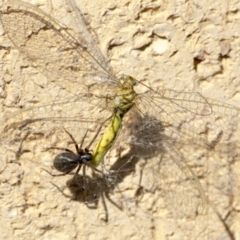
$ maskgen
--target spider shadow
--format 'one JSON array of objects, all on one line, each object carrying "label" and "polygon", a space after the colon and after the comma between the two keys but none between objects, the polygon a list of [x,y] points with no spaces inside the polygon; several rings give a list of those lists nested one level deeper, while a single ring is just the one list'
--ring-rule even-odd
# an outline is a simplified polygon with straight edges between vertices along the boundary
[{"label": "spider shadow", "polygon": [[[126,127],[129,131],[130,139],[123,140],[130,146],[130,149],[126,155],[118,158],[112,166],[108,169],[104,169],[105,167],[103,163],[103,174],[90,169],[91,174],[83,174],[83,175],[71,173],[74,176],[66,182],[66,186],[72,195],[65,194],[59,187],[52,183],[64,196],[70,198],[74,201],[77,201],[83,203],[90,209],[98,209],[99,200],[101,199],[105,212],[105,217],[104,221],[108,223],[109,215],[106,200],[109,202],[122,212],[123,210],[122,202],[116,202],[110,196],[116,191],[121,194],[121,190],[119,187],[120,183],[123,182],[126,177],[136,172],[136,167],[140,159],[144,159],[145,164],[153,157],[164,151],[161,142],[166,136],[163,135],[164,128],[160,122],[152,117],[146,116],[142,117],[138,114],[137,119],[134,123],[126,123]],[[144,163],[141,167],[138,186],[134,197],[137,198],[141,193],[143,188],[141,185],[141,180],[144,173]]]}]

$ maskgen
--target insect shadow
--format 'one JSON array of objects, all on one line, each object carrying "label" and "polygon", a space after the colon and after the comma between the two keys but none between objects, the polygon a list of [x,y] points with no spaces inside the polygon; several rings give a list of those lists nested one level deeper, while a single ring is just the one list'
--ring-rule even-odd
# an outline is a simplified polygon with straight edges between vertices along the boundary
[{"label": "insect shadow", "polygon": [[[164,149],[162,145],[162,140],[167,137],[163,135],[164,128],[160,122],[152,117],[146,116],[143,117],[135,114],[134,124],[131,122],[124,124],[126,131],[129,131],[128,136],[131,138],[127,139],[121,138],[121,141],[125,141],[129,145],[130,149],[126,155],[118,158],[115,162],[109,169],[105,169],[104,162],[102,165],[102,171],[92,167],[86,159],[89,157],[90,152],[88,148],[82,149],[83,140],[79,148],[72,135],[65,130],[74,143],[78,154],[74,154],[70,149],[58,148],[52,148],[66,151],[55,157],[54,164],[55,168],[65,173],[60,175],[71,174],[74,176],[66,182],[66,186],[72,194],[67,196],[61,188],[52,182],[53,185],[66,197],[70,198],[75,201],[85,203],[89,209],[97,209],[99,201],[101,198],[105,213],[105,217],[104,221],[108,223],[109,215],[106,200],[109,202],[121,211],[123,211],[122,203],[116,202],[110,196],[116,191],[121,194],[121,190],[118,185],[128,176],[136,171],[136,166],[140,159],[144,159],[145,164],[153,157],[163,153]],[[143,188],[141,185],[141,180],[144,173],[144,164],[142,164],[140,173],[138,187],[133,198],[139,199],[142,193]],[[58,161],[62,163],[58,167],[55,160],[59,160],[59,156],[64,158],[64,155],[73,154],[73,157],[65,161]],[[90,168],[92,174],[86,174],[86,167]],[[77,168],[76,173],[70,173],[76,166]],[[46,171],[53,176],[60,176],[59,174],[55,175],[44,169]],[[83,174],[78,174],[82,166]],[[125,130],[123,128],[123,136]],[[120,154],[122,150],[118,150]]]}]

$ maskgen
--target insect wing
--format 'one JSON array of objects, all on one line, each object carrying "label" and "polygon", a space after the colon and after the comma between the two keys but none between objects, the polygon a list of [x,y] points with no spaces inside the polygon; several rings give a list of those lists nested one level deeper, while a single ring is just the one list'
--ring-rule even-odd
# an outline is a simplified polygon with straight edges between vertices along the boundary
[{"label": "insect wing", "polygon": [[[88,40],[82,35],[80,35],[77,40],[69,31],[67,31],[65,26],[43,11],[30,4],[25,2],[12,0],[2,5],[1,21],[4,29],[13,43],[20,52],[30,61],[32,65],[47,77],[49,85],[53,81],[55,85],[67,87],[64,82],[68,81],[68,90],[70,94],[75,89],[77,84],[79,93],[79,87],[87,86],[98,83],[106,87],[106,81],[113,80],[113,72],[111,67],[93,43],[93,39],[90,43],[90,36],[88,33]],[[116,86],[112,81],[110,84]],[[83,20],[80,24],[84,24]]]},{"label": "insect wing", "polygon": [[[61,24],[52,17],[40,9],[26,2],[12,0],[3,4],[0,17],[4,29],[8,36],[22,55],[24,55],[33,66],[46,76],[41,79],[33,75],[30,77],[25,77],[21,74],[11,80],[11,86],[12,94],[7,97],[4,104],[5,106],[1,120],[1,138],[3,143],[9,143],[16,138],[20,139],[21,132],[33,131],[31,127],[35,125],[35,129],[41,129],[43,122],[48,123],[52,122],[51,129],[45,130],[46,134],[51,132],[65,124],[65,127],[69,129],[66,124],[70,124],[73,129],[79,128],[85,131],[91,125],[102,123],[112,114],[106,110],[111,107],[105,96],[107,87],[109,94],[114,92],[109,89],[115,87],[119,84],[114,79],[112,68],[96,46],[90,36],[85,26],[82,26],[81,34],[76,38]],[[105,95],[99,98],[94,95],[93,85],[98,91],[98,95]],[[85,24],[79,11],[79,19],[82,19],[81,24]],[[21,110],[12,109],[12,104],[16,107]],[[89,93],[89,85],[91,85],[91,93]],[[13,99],[14,95],[18,97]],[[100,92],[99,89],[105,93]],[[18,132],[13,134],[14,131]]]},{"label": "insect wing", "polygon": [[164,127],[166,135],[178,141],[179,140],[204,147],[213,147],[219,143],[221,147],[229,141],[236,142],[239,140],[239,127],[240,109],[232,105],[208,98],[203,97],[200,93],[182,92],[178,92],[171,90],[166,90],[161,92],[150,91],[144,94],[140,95],[137,104],[138,109],[144,116],[148,115],[154,117]]},{"label": "insect wing", "polygon": [[[147,176],[151,178],[154,185],[160,187],[164,190],[164,198],[169,206],[185,214],[190,215],[199,212],[203,212],[206,205],[206,198],[204,195],[204,191],[197,177],[191,168],[198,163],[197,159],[185,158],[182,153],[185,149],[184,146],[202,148],[207,152],[212,150],[227,154],[230,150],[237,152],[239,148],[239,115],[240,111],[237,107],[215,100],[203,97],[198,93],[180,93],[170,90],[159,93],[153,91],[140,95],[137,100],[136,106],[141,117],[139,122],[134,129],[133,127],[131,132],[132,136],[131,143],[138,147],[137,154],[140,157],[145,155],[145,159],[156,159],[154,160],[148,160],[149,169],[143,172]],[[230,143],[235,147],[230,147]]]}]

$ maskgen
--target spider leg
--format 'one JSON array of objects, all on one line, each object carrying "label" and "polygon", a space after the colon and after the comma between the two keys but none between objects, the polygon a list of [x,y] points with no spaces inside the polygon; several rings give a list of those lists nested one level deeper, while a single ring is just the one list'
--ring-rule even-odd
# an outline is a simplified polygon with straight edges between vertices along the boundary
[{"label": "spider leg", "polygon": [[89,150],[91,146],[95,140],[99,133],[101,129],[105,122],[107,122],[110,118],[111,120],[112,115],[111,117],[107,118],[101,125],[95,135],[92,140],[88,146],[88,147],[85,148],[85,151],[88,152],[89,152]]},{"label": "spider leg", "polygon": [[100,173],[103,174],[103,172],[99,170],[90,164],[86,161],[84,159],[83,164],[89,167],[95,171]]},{"label": "spider leg", "polygon": [[111,204],[112,204],[117,208],[122,211],[123,210],[121,206],[120,206],[111,199],[109,195],[109,192],[106,192],[105,195],[109,202],[111,202]]},{"label": "spider leg", "polygon": [[58,174],[53,174],[49,171],[43,168],[40,168],[45,171],[49,174],[54,177],[57,176],[64,176],[70,173],[70,172]]},{"label": "spider leg", "polygon": [[75,175],[79,175],[78,174],[81,168],[82,164],[79,164],[77,169],[75,173]]},{"label": "spider leg", "polygon": [[108,222],[109,218],[109,214],[107,206],[106,201],[104,197],[104,194],[100,194],[102,195],[102,202],[104,209],[105,213],[105,217],[104,221],[107,222]]},{"label": "spider leg", "polygon": [[55,147],[52,147],[44,149],[47,150],[47,151],[51,149],[64,150],[62,151],[74,153],[72,150],[65,148]]},{"label": "spider leg", "polygon": [[82,139],[82,141],[80,145],[80,149],[82,149],[82,145],[83,146],[86,135],[87,135],[88,129],[87,129]]},{"label": "spider leg", "polygon": [[[75,146],[77,153],[80,154],[82,153],[81,148],[81,146],[79,149],[77,142],[76,141],[71,134],[72,133],[70,133],[63,127],[64,130],[69,136],[73,142]],[[85,136],[84,137],[85,139]]]},{"label": "spider leg", "polygon": [[93,138],[88,146],[88,147],[85,148],[85,151],[88,152],[89,150],[89,149],[95,140],[99,133],[103,125],[100,126],[100,127]]}]

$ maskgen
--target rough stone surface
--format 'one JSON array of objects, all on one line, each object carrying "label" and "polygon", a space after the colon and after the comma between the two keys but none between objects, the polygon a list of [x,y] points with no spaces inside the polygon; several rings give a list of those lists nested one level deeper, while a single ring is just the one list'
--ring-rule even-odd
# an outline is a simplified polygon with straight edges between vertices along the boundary
[{"label": "rough stone surface", "polygon": [[[240,159],[239,144],[230,144],[210,149],[186,143],[179,149],[201,181],[208,203],[200,214],[193,213],[188,215],[192,201],[183,202],[187,190],[182,191],[182,182],[168,183],[163,182],[168,173],[155,172],[152,166],[158,164],[160,157],[156,156],[154,161],[150,163],[142,159],[135,165],[136,171],[126,175],[109,195],[114,202],[123,207],[121,211],[110,202],[104,188],[98,189],[98,198],[92,204],[93,208],[84,204],[82,189],[77,190],[78,195],[73,199],[74,195],[65,185],[73,175],[57,177],[50,176],[44,169],[56,173],[52,166],[52,162],[57,150],[45,151],[46,148],[56,146],[74,148],[62,128],[54,132],[47,131],[47,123],[40,123],[24,138],[27,132],[18,137],[25,140],[13,142],[3,154],[0,161],[0,239],[60,239],[120,239],[128,240],[151,239],[161,240],[196,239],[240,239]],[[204,96],[232,104],[239,108],[240,94],[240,1],[175,1],[127,0],[119,1],[107,0],[89,1],[76,1],[91,29],[91,33],[98,42],[102,51],[109,59],[118,77],[122,74],[130,75],[156,89],[173,89],[177,91],[199,92]],[[62,94],[58,88],[44,89],[35,92],[36,83],[44,85],[46,80],[14,47],[0,27],[0,101],[1,123],[3,124],[5,115],[28,106],[29,102],[41,102]],[[34,0],[30,1],[66,25],[71,31],[76,32],[77,24],[68,6],[67,0]],[[128,147],[121,137],[128,130],[124,129],[105,162],[110,167],[120,155],[124,157],[128,152]],[[219,118],[224,118],[222,129],[229,132],[229,138],[233,132],[240,132],[231,121],[227,111],[220,111]],[[68,124],[68,129],[80,143],[84,132],[78,124]],[[174,169],[168,168],[170,176],[178,176],[176,165]],[[174,186],[176,191],[171,198],[168,188]],[[39,117],[52,109],[44,108],[42,113],[39,107]],[[23,89],[21,83],[29,79],[33,79]],[[105,223],[106,211],[104,201],[106,205],[109,220]],[[75,114],[74,104],[68,103]],[[201,132],[208,135],[210,128]],[[159,181],[159,187],[152,187]],[[72,198],[64,196],[69,194]],[[183,206],[178,205],[179,200]]]}]

